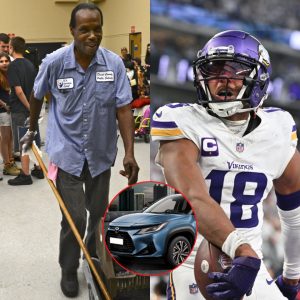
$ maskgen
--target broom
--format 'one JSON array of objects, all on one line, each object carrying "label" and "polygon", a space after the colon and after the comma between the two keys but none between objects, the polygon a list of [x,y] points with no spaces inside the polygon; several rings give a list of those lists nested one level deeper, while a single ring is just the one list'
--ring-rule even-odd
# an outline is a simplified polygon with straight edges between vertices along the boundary
[{"label": "broom", "polygon": [[32,146],[32,150],[50,186],[55,196],[64,215],[65,216],[76,239],[79,244],[92,271],[100,288],[104,295],[106,300],[111,300],[111,298],[96,268],[80,235],[76,227],[72,218],[65,205],[52,180],[50,180],[47,176],[47,169],[40,155],[36,145],[33,142]]}]

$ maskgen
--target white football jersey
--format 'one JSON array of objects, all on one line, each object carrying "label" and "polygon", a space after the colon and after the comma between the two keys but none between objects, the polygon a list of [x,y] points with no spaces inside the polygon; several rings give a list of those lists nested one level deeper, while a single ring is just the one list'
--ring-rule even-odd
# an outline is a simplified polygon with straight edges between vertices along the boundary
[{"label": "white football jersey", "polygon": [[219,119],[210,115],[202,105],[194,104],[173,103],[159,108],[154,115],[151,126],[151,132],[153,141],[168,140],[173,140],[185,138],[193,141],[199,149],[200,154],[199,163],[211,196],[219,203],[233,224],[248,240],[255,251],[261,256],[262,236],[261,232],[263,217],[262,201],[267,197],[273,186],[273,180],[281,176],[287,165],[295,152],[297,141],[296,126],[294,120],[288,112],[275,108],[258,109],[257,116],[261,119],[261,123],[253,131],[242,137],[236,135]]}]

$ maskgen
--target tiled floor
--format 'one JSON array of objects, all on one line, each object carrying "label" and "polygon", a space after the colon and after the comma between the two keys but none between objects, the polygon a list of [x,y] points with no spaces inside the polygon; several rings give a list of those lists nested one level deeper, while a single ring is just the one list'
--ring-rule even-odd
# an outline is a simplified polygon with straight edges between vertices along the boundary
[{"label": "tiled floor", "polygon": [[[57,262],[58,250],[59,227],[61,215],[56,199],[46,180],[34,179],[33,185],[16,187],[7,185],[7,180],[12,176],[3,176],[4,180],[0,182],[0,202],[1,206],[0,213],[0,299],[5,300],[19,299],[26,300],[55,300],[66,299],[61,292],[59,284],[60,278],[60,269]],[[119,137],[118,145],[119,151],[115,167],[113,167],[110,194],[110,199],[127,185],[126,179],[119,175],[119,171],[122,167],[123,154],[124,154],[122,141]],[[145,144],[142,140],[136,140],[135,154],[141,170],[139,180],[149,180],[149,170],[150,166],[149,159],[150,153],[149,144]],[[81,267],[79,270],[80,292],[78,299],[88,299],[88,291],[86,282]],[[41,127],[41,131],[43,134],[46,120],[44,120]],[[47,163],[47,157],[43,158]],[[0,168],[2,173],[2,165]]]}]

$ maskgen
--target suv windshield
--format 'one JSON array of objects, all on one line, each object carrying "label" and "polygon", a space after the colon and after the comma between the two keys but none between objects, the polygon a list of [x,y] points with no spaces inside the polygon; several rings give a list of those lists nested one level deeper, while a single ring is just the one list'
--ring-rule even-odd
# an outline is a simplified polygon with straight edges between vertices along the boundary
[{"label": "suv windshield", "polygon": [[179,195],[172,195],[164,198],[156,202],[144,211],[144,213],[160,213],[181,214],[188,214],[191,212],[191,208],[188,202],[185,200],[183,196]]}]

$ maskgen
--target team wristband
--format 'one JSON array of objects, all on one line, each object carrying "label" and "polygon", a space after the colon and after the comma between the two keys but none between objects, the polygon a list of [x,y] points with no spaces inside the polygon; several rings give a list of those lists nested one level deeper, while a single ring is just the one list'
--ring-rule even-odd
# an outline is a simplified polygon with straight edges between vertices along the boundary
[{"label": "team wristband", "polygon": [[236,230],[234,230],[228,235],[225,241],[222,246],[222,251],[227,254],[227,255],[233,259],[235,258],[235,254],[236,250],[240,245],[248,243],[246,239]]}]

